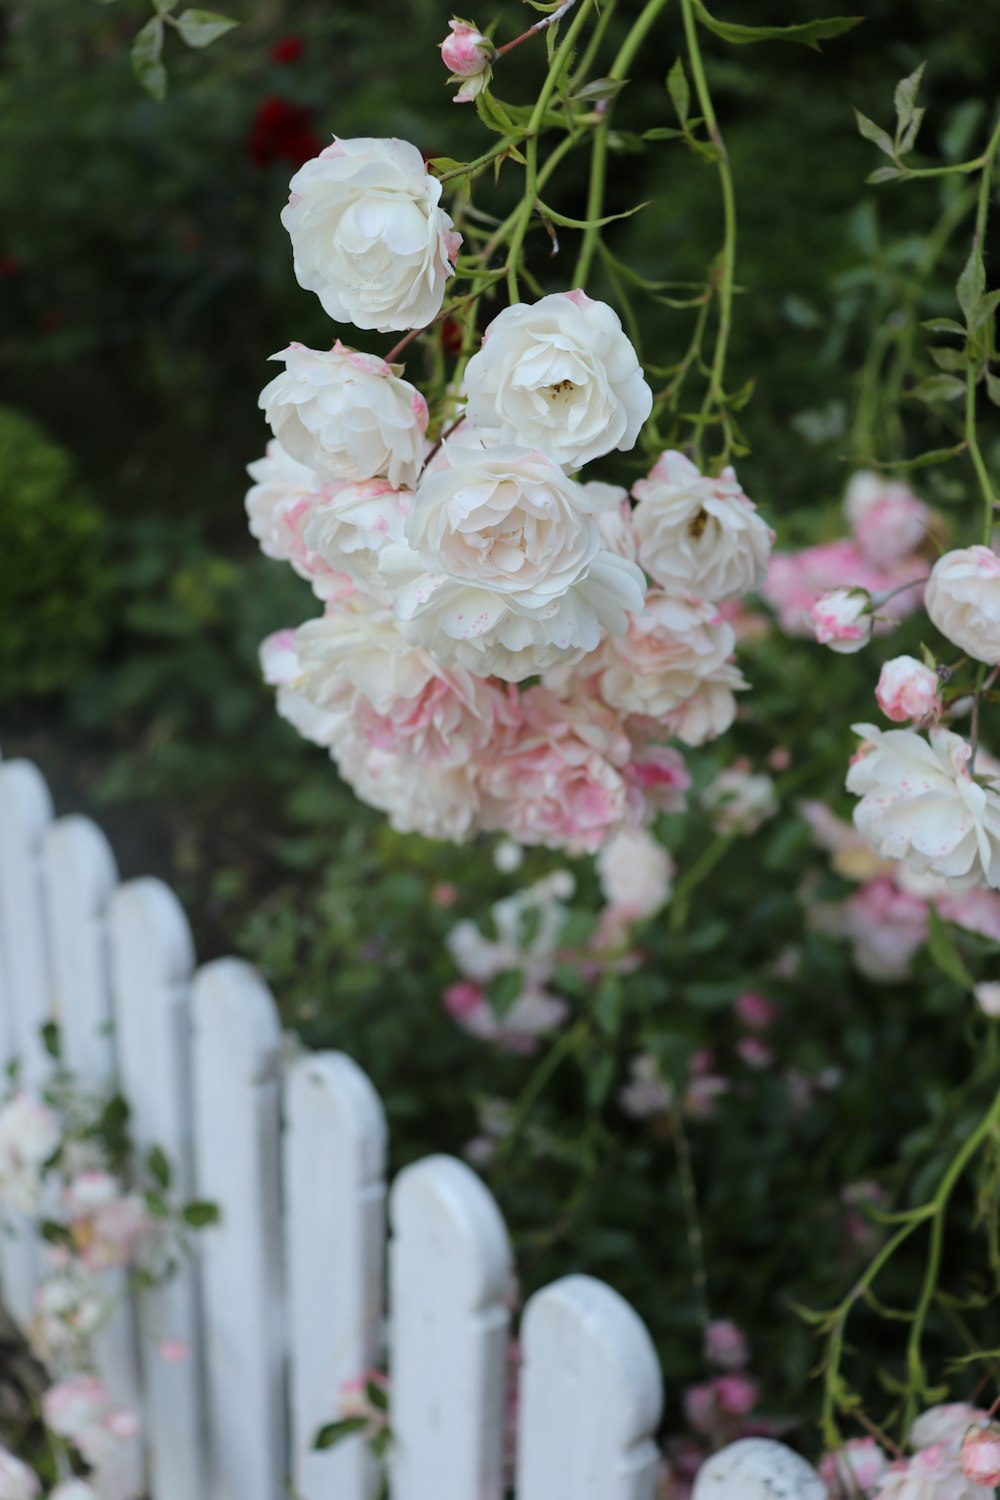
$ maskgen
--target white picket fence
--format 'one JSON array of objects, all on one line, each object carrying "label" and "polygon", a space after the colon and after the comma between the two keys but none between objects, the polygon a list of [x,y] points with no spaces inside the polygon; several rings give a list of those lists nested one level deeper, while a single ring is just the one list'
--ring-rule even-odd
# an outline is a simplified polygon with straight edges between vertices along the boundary
[{"label": "white picket fence", "polygon": [[[374,1500],[379,1473],[360,1437],[314,1452],[316,1430],[338,1415],[342,1388],[390,1351],[392,1441],[388,1457],[392,1500],[503,1500],[512,1263],[507,1231],[493,1198],[469,1166],[447,1156],[430,1157],[400,1172],[389,1195],[389,1315],[384,1312],[386,1120],[372,1084],[350,1058],[338,1053],[299,1055],[284,1045],[273,997],[251,966],[230,958],[196,969],[190,930],[174,894],[156,879],[119,883],[113,855],[101,831],[85,817],[53,818],[49,789],[32,763],[0,762],[0,1063],[19,1058],[24,1086],[41,1087],[52,1064],[39,1034],[46,1021],[59,1022],[66,1065],[95,1088],[117,1084],[130,1102],[136,1144],[165,1150],[181,1192],[219,1204],[222,1221],[199,1234],[197,1259],[164,1288],[129,1302],[100,1336],[100,1371],[116,1395],[143,1414],[144,1452],[136,1452],[137,1482],[159,1500]],[[516,1489],[518,1500],[653,1500],[662,1379],[648,1332],[632,1308],[608,1286],[585,1275],[570,1275],[534,1294],[522,1315]],[[823,1500],[826,1490],[809,1465],[779,1444],[754,1438],[722,1451],[698,1476],[697,1500]],[[3,1304],[22,1327],[29,1317],[44,1251],[22,1227],[0,1244]],[[190,1358],[169,1364],[156,1347],[165,1339],[188,1341]]]}]

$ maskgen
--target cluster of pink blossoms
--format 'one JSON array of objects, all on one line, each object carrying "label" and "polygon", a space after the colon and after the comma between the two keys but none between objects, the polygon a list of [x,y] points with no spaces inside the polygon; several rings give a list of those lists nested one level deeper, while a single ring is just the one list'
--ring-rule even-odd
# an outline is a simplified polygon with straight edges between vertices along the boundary
[{"label": "cluster of pink blossoms", "polygon": [[[680,803],[689,779],[673,739],[698,747],[730,727],[744,680],[732,660],[736,637],[721,610],[763,584],[773,537],[730,469],[711,479],[679,453],[665,452],[632,491],[575,477],[594,458],[633,448],[652,408],[652,393],[614,310],[577,290],[510,306],[493,319],[454,394],[442,440],[429,445],[427,401],[390,363],[337,342],[326,352],[293,345],[277,357],[286,366],[260,397],[274,436],[265,458],[250,466],[249,525],[267,555],[288,561],[325,604],[321,617],[270,637],[261,648],[265,676],[277,689],[278,711],[330,754],[358,797],[387,813],[397,830],[460,841],[480,830],[504,832],[521,843],[589,853]],[[398,141],[337,141],[296,173],[283,219],[292,237],[296,275],[333,317],[370,329],[420,328],[437,316],[458,247],[439,189],[414,147]]]}]

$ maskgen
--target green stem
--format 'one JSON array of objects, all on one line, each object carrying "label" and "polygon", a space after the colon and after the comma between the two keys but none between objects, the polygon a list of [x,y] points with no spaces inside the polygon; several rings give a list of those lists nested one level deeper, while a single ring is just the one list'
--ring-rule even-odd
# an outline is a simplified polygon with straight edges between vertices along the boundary
[{"label": "green stem", "polygon": [[944,1239],[946,1206],[967,1165],[988,1137],[1000,1125],[1000,1092],[998,1092],[989,1110],[974,1131],[968,1136],[941,1180],[933,1200],[934,1214],[931,1226],[930,1247],[922,1288],[907,1346],[908,1393],[906,1427],[916,1415],[916,1406],[927,1390],[921,1357],[921,1344],[927,1316],[937,1286]]},{"label": "green stem", "polygon": [[[691,0],[681,0],[682,11],[692,76],[710,140],[718,149],[717,166],[723,203],[724,239],[721,255],[721,274],[718,287],[719,307],[719,324],[709,383],[702,405],[695,437],[695,454],[700,467],[701,434],[713,403],[724,409],[724,374],[732,321],[736,252],[736,217],[734,188],[726,147],[719,130],[703,66],[698,38],[698,31]],[[725,463],[730,445],[728,424],[723,421],[724,445],[719,461]]]},{"label": "green stem", "polygon": [[508,291],[511,304],[519,301],[517,274],[517,264],[538,196],[539,187],[538,168],[538,137],[548,104],[572,55],[574,46],[587,19],[593,0],[581,0],[578,10],[557,49],[528,123],[526,158],[527,163],[525,193],[516,215],[508,259]]},{"label": "green stem", "polygon": [[574,1053],[589,1031],[589,1020],[585,1017],[578,1020],[574,1026],[566,1030],[544,1056],[518,1099],[510,1129],[500,1143],[498,1150],[498,1162],[505,1162],[519,1139],[531,1113],[548,1083],[565,1060]]},{"label": "green stem", "polygon": [[[609,129],[615,101],[609,100],[603,116],[594,131],[586,217],[591,227],[586,230],[572,281],[573,288],[584,288],[590,272],[600,233],[595,221],[603,217],[603,204],[605,187]],[[634,59],[652,26],[669,0],[648,0],[623,43],[607,76],[620,83],[626,79]]]},{"label": "green stem", "polygon": [[[983,500],[983,544],[990,547],[993,531],[995,499],[990,478],[979,446],[976,422],[976,388],[979,369],[970,363],[966,376],[965,411],[965,433],[969,451]],[[986,228],[996,156],[1000,145],[1000,120],[998,120],[983,158],[983,170],[980,182],[976,218],[975,245],[982,255],[985,246]]]},{"label": "green stem", "polygon": [[734,841],[735,834],[723,834],[715,838],[676,884],[671,903],[668,930],[674,936],[683,929],[691,893],[706,878],[725,855]]}]

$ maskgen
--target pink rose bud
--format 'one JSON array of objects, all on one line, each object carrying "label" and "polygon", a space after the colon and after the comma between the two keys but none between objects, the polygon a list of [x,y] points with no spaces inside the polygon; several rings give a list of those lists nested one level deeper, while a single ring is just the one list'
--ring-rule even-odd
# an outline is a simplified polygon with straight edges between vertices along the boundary
[{"label": "pink rose bud", "polygon": [[448,23],[452,34],[439,45],[443,61],[450,71],[453,80],[466,80],[456,96],[455,102],[468,102],[488,86],[492,73],[491,63],[494,53],[493,44],[474,24],[455,18]]},{"label": "pink rose bud", "polygon": [[911,656],[900,656],[885,663],[882,668],[876,690],[876,699],[883,713],[891,720],[898,723],[909,721],[922,722],[937,715],[941,710],[940,683],[937,672]]},{"label": "pink rose bud", "polygon": [[964,1437],[960,1452],[960,1467],[963,1475],[974,1483],[991,1489],[1000,1484],[1000,1429],[994,1426],[983,1428],[971,1428]]},{"label": "pink rose bud", "polygon": [[734,1009],[739,1021],[745,1026],[754,1030],[765,1030],[774,1022],[778,1010],[772,1000],[756,992],[746,992],[735,999]]},{"label": "pink rose bud", "polygon": [[852,654],[862,649],[870,641],[875,623],[871,597],[866,590],[855,587],[840,587],[826,593],[809,609],[809,616],[818,642],[841,654]]},{"label": "pink rose bud", "polygon": [[749,1348],[745,1334],[733,1321],[725,1319],[716,1319],[709,1323],[705,1335],[705,1356],[709,1362],[719,1368],[727,1370],[738,1370],[749,1362]]},{"label": "pink rose bud", "polygon": [[758,1386],[744,1374],[732,1374],[717,1378],[712,1384],[719,1407],[726,1414],[732,1416],[746,1416],[756,1404],[759,1397]]}]

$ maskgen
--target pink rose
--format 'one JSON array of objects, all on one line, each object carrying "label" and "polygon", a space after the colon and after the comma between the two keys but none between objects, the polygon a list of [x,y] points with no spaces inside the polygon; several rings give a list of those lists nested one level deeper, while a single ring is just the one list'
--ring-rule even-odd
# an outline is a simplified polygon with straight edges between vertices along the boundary
[{"label": "pink rose", "polygon": [[865,589],[856,587],[841,587],[829,591],[813,604],[809,611],[817,641],[840,654],[854,654],[868,644],[873,633],[874,617],[871,597]]},{"label": "pink rose", "polygon": [[883,713],[895,723],[913,721],[921,723],[941,712],[940,681],[938,675],[933,669],[912,657],[903,655],[883,664],[876,689],[876,699]]}]

